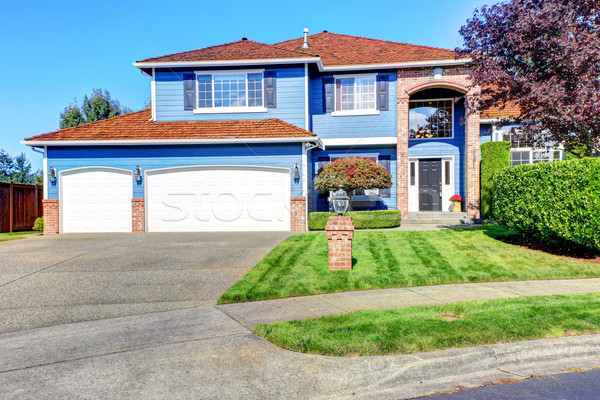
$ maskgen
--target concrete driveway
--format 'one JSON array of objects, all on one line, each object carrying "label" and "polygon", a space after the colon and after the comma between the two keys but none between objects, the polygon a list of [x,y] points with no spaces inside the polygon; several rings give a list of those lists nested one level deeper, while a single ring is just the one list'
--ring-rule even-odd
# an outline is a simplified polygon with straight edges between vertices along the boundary
[{"label": "concrete driveway", "polygon": [[273,247],[286,238],[288,233],[192,233],[150,234],[78,234],[30,237],[26,239],[0,243],[0,333],[4,333],[70,323],[213,305],[221,294],[266,255]]}]

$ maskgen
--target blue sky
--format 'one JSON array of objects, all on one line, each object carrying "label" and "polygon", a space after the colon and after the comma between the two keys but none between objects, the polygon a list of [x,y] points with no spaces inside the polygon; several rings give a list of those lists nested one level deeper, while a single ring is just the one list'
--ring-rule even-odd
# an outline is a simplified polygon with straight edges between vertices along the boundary
[{"label": "blue sky", "polygon": [[331,32],[448,48],[460,46],[462,42],[458,31],[477,7],[496,2],[479,0],[403,0],[370,2],[349,0],[345,1],[263,1],[257,2],[235,1],[171,1],[61,0],[56,2],[36,0],[3,2],[0,20],[0,146],[14,156],[25,150],[35,169],[41,168],[41,156],[19,143],[22,138],[58,129],[59,113],[75,98],[81,104],[82,96],[95,88],[107,89],[115,99],[134,110],[141,109],[150,94],[150,81],[131,65],[137,59],[200,48],[237,40],[244,36],[259,42],[271,43],[301,36],[306,26],[312,34],[327,30]]}]

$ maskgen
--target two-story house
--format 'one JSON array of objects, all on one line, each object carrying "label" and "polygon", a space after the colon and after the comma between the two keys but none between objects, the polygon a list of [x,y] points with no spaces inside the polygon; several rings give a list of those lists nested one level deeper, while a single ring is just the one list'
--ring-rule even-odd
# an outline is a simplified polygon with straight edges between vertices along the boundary
[{"label": "two-story house", "polygon": [[410,212],[449,211],[451,195],[462,194],[469,217],[479,217],[479,143],[493,138],[490,122],[501,115],[486,116],[482,126],[479,114],[466,113],[466,105],[479,89],[470,87],[467,59],[457,59],[451,50],[323,32],[308,36],[269,45],[244,39],[223,45],[145,59],[133,64],[149,77],[151,88],[151,109],[27,138],[23,143],[44,150],[44,232],[272,231],[305,231],[308,212],[328,210],[327,194],[315,192],[312,181],[320,166],[342,156],[366,156],[385,166],[394,179],[391,189],[353,193],[356,209],[399,209],[405,217]]}]

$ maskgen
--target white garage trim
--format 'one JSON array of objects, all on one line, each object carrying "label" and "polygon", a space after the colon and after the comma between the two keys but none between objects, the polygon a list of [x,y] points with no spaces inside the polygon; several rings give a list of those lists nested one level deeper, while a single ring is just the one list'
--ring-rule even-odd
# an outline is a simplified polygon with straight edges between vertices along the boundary
[{"label": "white garage trim", "polygon": [[[243,214],[246,218],[250,218],[263,223],[261,227],[255,230],[285,230],[289,231],[291,228],[291,212],[290,208],[291,192],[291,169],[279,167],[240,165],[194,165],[190,166],[173,167],[148,170],[144,171],[145,209],[145,224],[147,232],[157,231],[195,231],[196,226],[191,223],[192,217],[187,216],[190,215],[190,210],[195,210],[194,213],[199,210],[199,214],[195,214],[198,221],[202,221],[208,223],[202,227],[198,226],[200,231],[233,231],[238,230],[232,225],[227,226],[228,222],[232,222],[233,220],[222,219],[213,212],[212,216],[208,219],[204,220],[205,215],[207,208],[196,208],[196,204],[205,204],[202,196],[210,193],[200,193],[201,202],[195,203],[198,193],[194,192],[204,184],[202,183],[198,186],[190,185],[190,193],[184,193],[193,197],[191,201],[186,201],[186,206],[192,206],[188,209],[167,204],[162,200],[163,205],[181,211],[181,230],[176,227],[175,224],[167,228],[164,226],[158,225],[156,217],[161,214],[152,211],[156,203],[152,197],[161,195],[160,189],[168,188],[168,183],[163,183],[164,186],[155,186],[152,181],[152,177],[157,175],[190,171],[191,172],[197,172],[201,173],[193,178],[198,179],[210,179],[209,175],[202,176],[202,172],[216,171],[215,173],[223,172],[227,171],[232,173],[231,177],[235,177],[235,172],[270,172],[282,175],[270,175],[273,179],[274,183],[282,183],[277,188],[274,194],[272,191],[269,196],[277,195],[277,199],[274,204],[280,208],[272,209],[273,213],[282,212],[283,220],[277,217],[276,229],[272,229],[266,221],[275,221],[275,219],[255,219],[256,215],[252,216],[248,204],[259,204],[264,207],[265,203],[253,203],[251,202],[241,203],[247,205],[240,208],[240,214],[235,218],[239,218]],[[240,204],[236,199],[237,195],[230,192],[222,192],[219,196],[229,193],[235,201],[231,204]],[[252,227],[248,228],[246,220],[246,225],[242,224],[239,231],[253,231]],[[215,204],[215,200],[211,194],[217,193],[211,190],[209,197],[209,204]],[[258,193],[254,193],[254,200],[259,196],[264,196],[264,194]],[[216,222],[220,221],[224,223],[211,225],[212,221]],[[208,186],[214,188],[214,182]],[[169,221],[163,218],[162,223]],[[227,178],[227,174],[220,174]],[[258,181],[262,179],[257,175]],[[283,205],[283,210],[282,208],[276,205]],[[244,217],[238,221],[244,221]],[[251,175],[247,178],[254,178]],[[253,193],[251,189],[249,193]],[[282,198],[282,202],[278,201]]]},{"label": "white garage trim", "polygon": [[[129,181],[129,184],[127,188],[128,194],[123,197],[128,197],[129,218],[127,222],[130,228],[126,228],[125,225],[120,229],[113,231],[116,232],[131,232],[131,223],[132,219],[131,210],[131,199],[133,196],[133,171],[131,170],[101,166],[90,166],[88,167],[82,167],[63,170],[59,171],[58,175],[59,181],[59,233],[64,233],[65,205],[64,180],[66,177],[80,173],[91,172],[106,172],[126,175]],[[94,230],[90,230],[91,233]]]}]

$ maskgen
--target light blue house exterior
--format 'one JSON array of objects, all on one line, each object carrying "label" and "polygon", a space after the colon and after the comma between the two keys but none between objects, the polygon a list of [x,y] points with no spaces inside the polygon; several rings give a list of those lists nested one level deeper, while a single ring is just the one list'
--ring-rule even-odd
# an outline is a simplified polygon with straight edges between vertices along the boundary
[{"label": "light blue house exterior", "polygon": [[[318,193],[311,182],[322,166],[340,157],[367,157],[384,166],[392,176],[393,187],[352,194],[354,209],[400,209],[405,217],[408,212],[449,211],[449,196],[459,194],[478,210],[478,198],[469,187],[471,169],[478,168],[477,150],[468,146],[491,140],[491,124],[482,125],[481,134],[467,127],[480,124],[466,117],[465,107],[467,88],[453,80],[459,70],[461,79],[469,73],[459,69],[469,60],[455,60],[452,51],[380,41],[364,42],[388,52],[382,60],[351,59],[366,39],[358,38],[348,44],[348,36],[323,33],[303,39],[309,49],[287,43],[268,45],[245,40],[221,46],[139,61],[134,65],[150,78],[152,110],[75,128],[56,131],[26,139],[25,143],[44,150],[45,195],[48,211],[55,207],[60,216],[57,227],[50,226],[48,231],[65,232],[95,231],[85,225],[105,226],[99,230],[110,231],[110,223],[103,225],[101,220],[117,219],[125,231],[125,219],[133,220],[131,231],[191,230],[305,230],[307,212],[328,210],[327,193]],[[197,217],[208,207],[219,207],[235,197],[228,209],[239,219]],[[345,49],[349,61],[330,61],[328,40],[338,54]],[[406,82],[412,82],[423,89],[411,92]],[[124,205],[127,197],[134,202],[130,213]],[[111,207],[121,210],[119,215],[110,214]],[[202,194],[203,187],[219,193]],[[179,222],[165,215],[178,214]],[[269,131],[262,122],[276,127]],[[232,194],[232,188],[239,188],[248,187]],[[281,218],[280,202],[286,214]],[[104,214],[89,211],[102,208]],[[261,211],[267,218],[256,218]]]}]

